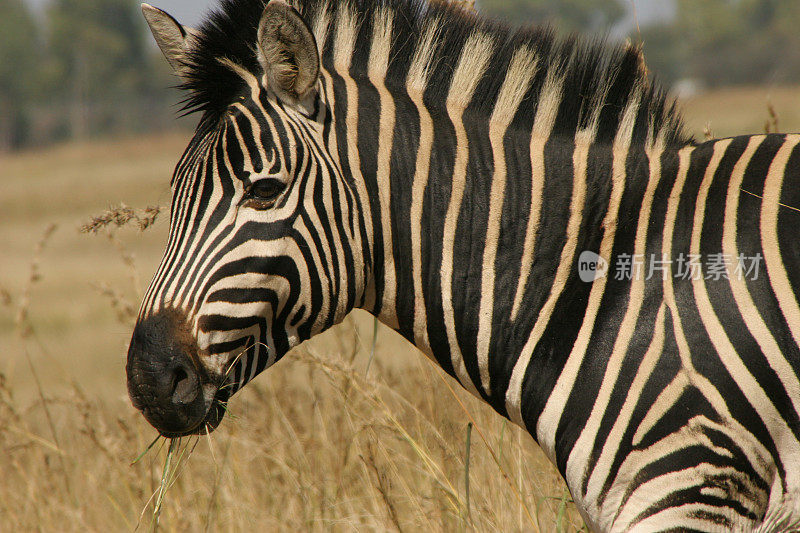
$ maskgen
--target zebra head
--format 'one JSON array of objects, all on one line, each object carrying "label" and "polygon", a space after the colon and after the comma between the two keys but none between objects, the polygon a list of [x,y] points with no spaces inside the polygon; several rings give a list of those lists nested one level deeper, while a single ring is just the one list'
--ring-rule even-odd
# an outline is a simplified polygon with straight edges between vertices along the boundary
[{"label": "zebra head", "polygon": [[[145,297],[127,357],[128,389],[134,405],[166,437],[213,431],[223,417],[225,401],[237,390],[299,343],[337,323],[363,299],[368,271],[364,217],[354,186],[329,149],[330,113],[321,91],[319,51],[313,34],[296,10],[280,0],[247,3],[259,9],[250,20],[232,21],[217,13],[199,30],[186,29],[164,12],[144,4],[144,14],[162,51],[190,91],[189,107],[203,111],[203,119],[174,173],[169,241],[163,258]],[[241,36],[241,42],[230,43],[230,35]]]}]

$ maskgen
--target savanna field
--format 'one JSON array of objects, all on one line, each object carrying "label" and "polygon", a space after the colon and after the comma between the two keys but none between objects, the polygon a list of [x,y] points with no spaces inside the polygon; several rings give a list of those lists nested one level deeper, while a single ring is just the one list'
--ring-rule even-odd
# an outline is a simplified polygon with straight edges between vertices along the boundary
[{"label": "savanna field", "polygon": [[[128,402],[125,381],[125,353],[141,295],[158,263],[167,234],[170,172],[189,139],[187,131],[148,137],[85,142],[0,157],[0,531],[244,531],[581,531],[582,522],[559,475],[530,437],[463,391],[405,341],[364,313],[355,313],[341,325],[294,351],[232,399],[224,424],[210,437],[185,439],[170,446],[152,429]],[[724,90],[699,96],[684,103],[689,128],[700,140],[709,129],[716,137],[770,131],[800,131],[800,88]]]}]

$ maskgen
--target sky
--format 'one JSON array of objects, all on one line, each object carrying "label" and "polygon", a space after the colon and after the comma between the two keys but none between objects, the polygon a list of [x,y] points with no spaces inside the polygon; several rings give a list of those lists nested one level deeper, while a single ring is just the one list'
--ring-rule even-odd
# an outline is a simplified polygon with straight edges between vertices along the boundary
[{"label": "sky", "polygon": [[169,13],[183,24],[193,26],[197,25],[202,19],[204,14],[211,8],[218,4],[217,0],[149,0],[151,4]]},{"label": "sky", "polygon": [[[153,5],[166,11],[172,15],[183,24],[192,25],[197,25],[209,8],[217,4],[218,0],[149,0]],[[636,6],[636,13],[640,24],[645,25],[656,21],[670,18],[674,12],[675,7],[674,0],[627,0],[626,2]],[[634,27],[633,9],[629,9],[629,13],[627,19],[621,28],[621,33],[626,33],[628,29]],[[50,0],[25,0],[33,9],[40,11]]]},{"label": "sky", "polygon": [[[184,24],[194,25],[198,24],[209,7],[218,4],[217,0],[149,0],[153,5],[167,11]],[[25,0],[31,8],[40,13],[50,0]]]}]

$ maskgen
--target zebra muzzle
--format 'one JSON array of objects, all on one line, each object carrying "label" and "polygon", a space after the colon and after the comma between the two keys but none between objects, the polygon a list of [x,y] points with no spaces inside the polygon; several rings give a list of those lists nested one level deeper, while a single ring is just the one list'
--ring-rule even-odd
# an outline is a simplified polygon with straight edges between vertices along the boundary
[{"label": "zebra muzzle", "polygon": [[128,389],[132,403],[161,434],[167,437],[178,437],[193,434],[210,432],[218,425],[224,414],[224,409],[218,409],[213,387],[197,359],[196,346],[181,313],[174,311],[163,311],[139,321],[134,331],[128,354],[127,367]]}]

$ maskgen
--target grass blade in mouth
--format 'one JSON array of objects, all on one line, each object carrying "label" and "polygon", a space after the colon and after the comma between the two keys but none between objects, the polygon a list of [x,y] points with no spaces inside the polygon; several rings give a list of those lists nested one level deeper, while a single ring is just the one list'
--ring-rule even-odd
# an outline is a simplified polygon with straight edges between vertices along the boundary
[{"label": "grass blade in mouth", "polygon": [[131,466],[135,465],[145,457],[161,438],[161,435],[158,435],[146,449],[135,459],[131,462]]},{"label": "grass blade in mouth", "polygon": [[153,518],[152,520],[153,530],[157,529],[159,520],[161,513],[164,498],[169,487],[177,466],[173,458],[180,446],[181,438],[170,439],[170,443],[165,462],[153,512]]},{"label": "grass blade in mouth", "polygon": [[158,528],[158,524],[163,506],[164,499],[168,490],[174,485],[186,461],[191,456],[201,437],[197,436],[192,445],[191,438],[187,439],[185,446],[180,446],[184,443],[184,438],[175,438],[169,439],[170,443],[165,461],[153,511],[152,527],[154,531]]},{"label": "grass blade in mouth", "polygon": [[239,416],[231,413],[227,402],[223,402],[215,399],[216,406],[217,404],[224,412],[228,419],[234,421],[239,420]]}]

